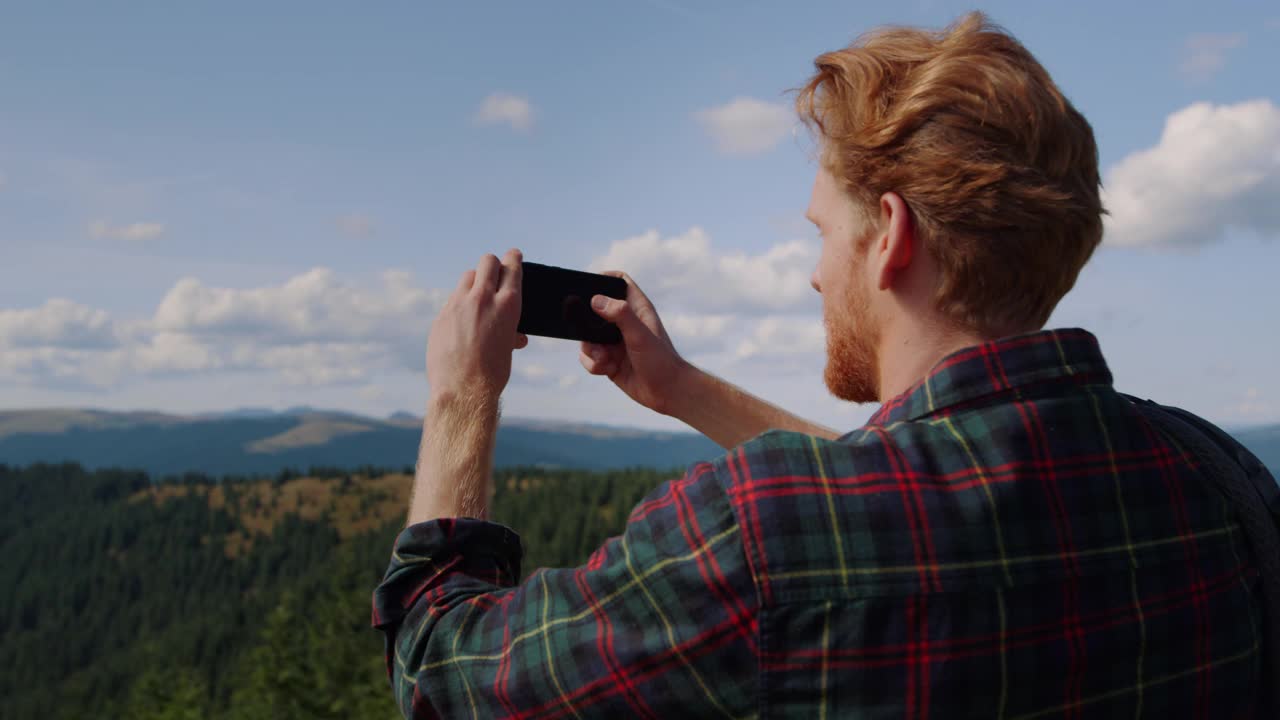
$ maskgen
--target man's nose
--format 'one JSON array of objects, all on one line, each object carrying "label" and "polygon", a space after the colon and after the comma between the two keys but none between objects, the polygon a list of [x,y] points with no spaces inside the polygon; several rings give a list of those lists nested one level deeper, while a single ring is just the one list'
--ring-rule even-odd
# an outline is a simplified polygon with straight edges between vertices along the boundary
[{"label": "man's nose", "polygon": [[816,270],[811,274],[810,281],[811,287],[816,291],[821,293],[821,288],[819,282],[819,277]]}]

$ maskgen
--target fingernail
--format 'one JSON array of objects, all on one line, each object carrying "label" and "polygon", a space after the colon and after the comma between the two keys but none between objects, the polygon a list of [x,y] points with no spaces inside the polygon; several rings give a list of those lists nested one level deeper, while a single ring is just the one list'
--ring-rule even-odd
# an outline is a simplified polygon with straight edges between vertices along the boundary
[{"label": "fingernail", "polygon": [[594,310],[603,310],[607,307],[608,301],[604,296],[598,295],[593,297],[591,304]]}]

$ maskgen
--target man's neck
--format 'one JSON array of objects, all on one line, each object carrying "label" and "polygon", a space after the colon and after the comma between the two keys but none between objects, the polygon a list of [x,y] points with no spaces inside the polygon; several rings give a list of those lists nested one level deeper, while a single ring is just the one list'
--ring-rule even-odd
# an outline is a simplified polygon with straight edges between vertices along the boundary
[{"label": "man's neck", "polygon": [[882,403],[905,392],[929,374],[939,361],[958,350],[980,344],[988,339],[975,333],[952,329],[946,329],[924,322],[912,322],[893,328],[886,328],[879,350],[879,399]]}]

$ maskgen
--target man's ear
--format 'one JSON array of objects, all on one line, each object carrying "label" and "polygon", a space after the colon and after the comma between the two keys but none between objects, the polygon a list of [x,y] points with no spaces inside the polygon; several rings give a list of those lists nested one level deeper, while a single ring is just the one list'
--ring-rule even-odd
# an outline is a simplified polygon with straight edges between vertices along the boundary
[{"label": "man's ear", "polygon": [[916,239],[909,209],[905,202],[897,193],[887,192],[880,197],[879,210],[879,233],[876,244],[875,262],[877,287],[881,290],[889,290],[896,281],[900,273],[910,266],[916,251]]}]

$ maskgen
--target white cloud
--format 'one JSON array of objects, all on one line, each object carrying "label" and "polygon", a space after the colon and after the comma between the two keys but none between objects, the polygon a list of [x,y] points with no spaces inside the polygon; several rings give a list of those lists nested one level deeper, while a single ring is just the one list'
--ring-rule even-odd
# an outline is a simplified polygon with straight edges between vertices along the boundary
[{"label": "white cloud", "polygon": [[372,369],[386,367],[388,354],[385,346],[378,343],[314,342],[265,347],[249,342],[242,342],[231,351],[229,366],[236,369],[259,370],[275,370],[287,384],[306,386],[360,383],[367,381]]},{"label": "white cloud", "polygon": [[575,386],[586,373],[579,367],[576,358],[577,353],[576,344],[562,343],[555,352],[537,355],[537,361],[530,360],[528,350],[517,353],[513,362],[513,370],[511,385],[530,388],[566,390]]},{"label": "white cloud", "polygon": [[338,229],[343,234],[353,238],[363,239],[373,235],[375,224],[370,216],[359,213],[350,213],[338,217],[335,222]]},{"label": "white cloud", "polygon": [[101,348],[114,346],[116,342],[114,325],[105,311],[84,306],[65,299],[55,298],[36,308],[26,309],[0,309],[0,348],[27,347]]},{"label": "white cloud", "polygon": [[110,239],[130,241],[144,241],[158,238],[165,233],[165,225],[158,222],[138,222],[122,225],[113,225],[104,220],[98,220],[90,224],[89,229],[90,236],[96,239]]},{"label": "white cloud", "polygon": [[407,272],[393,271],[384,274],[382,289],[373,291],[342,282],[328,268],[314,268],[277,286],[245,289],[207,287],[195,278],[182,278],[161,300],[153,319],[158,330],[217,337],[229,335],[250,338],[266,344],[279,344],[324,341],[389,340],[420,331],[445,298],[443,292],[415,287]]},{"label": "white cloud", "polygon": [[662,321],[678,351],[687,357],[707,353],[715,353],[724,351],[729,340],[730,331],[742,325],[742,319],[732,314],[705,314],[682,312],[677,311],[678,305],[672,305],[672,311],[661,313]]},{"label": "white cloud", "polygon": [[493,93],[484,99],[475,116],[475,122],[484,125],[504,124],[518,131],[528,131],[533,125],[533,109],[528,99],[524,97],[505,93]]},{"label": "white cloud", "polygon": [[190,335],[170,332],[146,332],[147,324],[139,325],[138,337],[128,345],[128,354],[115,358],[118,372],[130,371],[143,374],[154,374],[170,372],[191,372],[221,369],[227,365],[215,348]]},{"label": "white cloud", "polygon": [[721,337],[731,324],[734,316],[722,314],[711,314],[705,315],[681,313],[677,313],[662,318],[664,325],[670,334],[676,338],[694,339],[717,338]]},{"label": "white cloud", "polygon": [[697,363],[736,372],[770,374],[819,363],[825,354],[820,297],[808,284],[819,254],[815,243],[799,240],[782,242],[756,253],[716,248],[705,230],[696,226],[681,234],[665,238],[654,230],[613,243],[606,254],[589,264],[594,271],[614,269],[627,271],[653,301],[679,352]]},{"label": "white cloud", "polygon": [[1249,387],[1238,401],[1220,409],[1222,415],[1238,422],[1254,422],[1272,416],[1272,409],[1271,404],[1263,400],[1259,391],[1256,387]]},{"label": "white cloud", "polygon": [[83,367],[85,359],[94,355],[81,350],[72,350],[50,347],[8,348],[0,350],[0,379],[11,379],[28,384],[38,382],[45,385],[76,389],[91,389],[94,385],[84,379]]},{"label": "white cloud", "polygon": [[748,97],[739,97],[724,105],[699,111],[695,115],[696,119],[713,138],[719,151],[728,155],[746,155],[762,153],[772,149],[782,140],[789,135],[796,122],[791,108],[784,104],[768,102]]},{"label": "white cloud", "polygon": [[1107,242],[1117,245],[1158,245],[1192,247],[1220,240],[1228,227],[1272,236],[1280,232],[1280,160],[1280,109],[1269,100],[1261,99],[1229,105],[1195,103],[1168,116],[1158,145],[1127,156],[1108,171],[1103,200],[1110,212],[1106,229]]},{"label": "white cloud", "polygon": [[[40,307],[0,311],[0,386],[44,388],[56,391],[101,391],[185,378],[228,386],[266,382],[277,388],[306,386],[309,392],[346,386],[355,397],[366,387],[408,374],[421,376],[429,325],[448,293],[418,286],[407,272],[391,271],[372,282],[356,283],[326,268],[315,268],[277,283],[245,288],[220,287],[190,276],[178,281],[158,301],[153,314],[119,319],[104,310],[55,299]],[[634,271],[656,300],[679,350],[711,368],[766,376],[801,364],[804,353],[821,358],[822,342],[816,296],[806,284],[816,251],[802,243],[783,243],[755,254],[715,250],[703,231],[697,228],[671,239],[651,233],[617,243],[602,261]],[[576,343],[536,338],[529,348],[516,354],[513,383],[518,393],[598,392],[578,365]]]},{"label": "white cloud", "polygon": [[757,322],[751,334],[736,347],[735,355],[739,360],[759,357],[814,356],[821,357],[825,352],[825,330],[821,320],[806,316],[768,316]]},{"label": "white cloud", "polygon": [[706,231],[696,226],[680,235],[664,238],[655,230],[614,242],[607,254],[590,263],[593,270],[623,270],[630,274],[659,306],[661,312],[669,301],[668,311],[695,312],[701,310],[743,312],[786,309],[815,303],[817,296],[808,282],[817,260],[817,249],[812,243],[796,240],[780,243],[755,256],[738,251],[716,251]]},{"label": "white cloud", "polygon": [[1245,45],[1246,35],[1242,33],[1197,33],[1188,37],[1183,47],[1183,56],[1179,69],[1185,78],[1192,81],[1201,82],[1210,79],[1217,74],[1225,67],[1227,52]]},{"label": "white cloud", "polygon": [[553,380],[551,371],[542,365],[531,363],[520,363],[515,365],[514,370],[514,374],[518,377],[531,382],[541,382]]},{"label": "white cloud", "polygon": [[311,342],[277,345],[264,344],[252,338],[226,338],[221,342],[187,334],[160,332],[95,360],[92,366],[85,364],[91,384],[104,386],[118,383],[126,379],[179,374],[230,372],[269,373],[288,386],[315,386],[366,382],[374,369],[387,369],[394,354],[384,345],[370,342]]},{"label": "white cloud", "polygon": [[34,309],[0,310],[0,376],[26,384],[105,387],[131,379],[169,374],[242,371],[271,373],[289,385],[325,385],[366,382],[373,371],[422,371],[428,326],[444,300],[444,292],[415,287],[408,272],[384,272],[379,286],[369,288],[342,282],[328,269],[318,267],[276,286],[244,289],[209,287],[192,277],[181,280],[164,296],[152,317],[115,323],[106,312],[58,299]]}]

